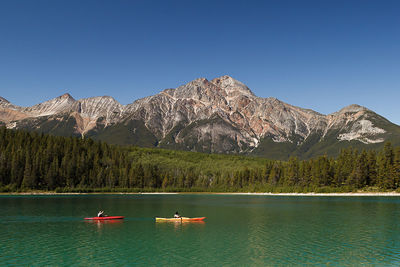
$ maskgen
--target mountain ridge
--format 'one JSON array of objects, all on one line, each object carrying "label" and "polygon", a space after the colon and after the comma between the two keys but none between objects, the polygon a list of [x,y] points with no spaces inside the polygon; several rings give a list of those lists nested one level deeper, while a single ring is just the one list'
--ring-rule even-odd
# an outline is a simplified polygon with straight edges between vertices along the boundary
[{"label": "mountain ridge", "polygon": [[321,154],[327,151],[331,154],[337,154],[339,148],[353,145],[369,149],[380,146],[386,141],[396,141],[400,134],[400,127],[365,107],[355,104],[349,105],[337,111],[327,115],[311,110],[291,105],[273,97],[264,98],[258,97],[244,84],[227,75],[210,80],[199,78],[175,88],[165,89],[157,94],[139,99],[124,106],[111,96],[91,97],[76,100],[68,93],[30,107],[18,107],[0,97],[0,121],[9,128],[25,129],[58,134],[67,135],[86,136],[119,144],[130,144],[217,153],[240,153],[267,156],[276,155],[268,152],[280,148],[289,148],[275,158],[286,158],[291,155],[299,156]]}]

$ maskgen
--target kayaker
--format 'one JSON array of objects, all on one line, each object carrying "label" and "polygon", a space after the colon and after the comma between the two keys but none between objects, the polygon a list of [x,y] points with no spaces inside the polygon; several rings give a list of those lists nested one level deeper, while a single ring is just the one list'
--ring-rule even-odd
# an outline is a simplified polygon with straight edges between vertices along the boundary
[{"label": "kayaker", "polygon": [[181,218],[181,217],[178,212],[178,211],[174,214],[174,218]]},{"label": "kayaker", "polygon": [[104,217],[104,211],[99,211],[97,217]]}]

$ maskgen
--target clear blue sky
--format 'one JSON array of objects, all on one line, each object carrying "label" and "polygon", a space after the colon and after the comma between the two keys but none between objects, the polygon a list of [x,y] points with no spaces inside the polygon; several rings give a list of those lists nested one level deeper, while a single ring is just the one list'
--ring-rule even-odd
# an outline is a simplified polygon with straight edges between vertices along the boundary
[{"label": "clear blue sky", "polygon": [[166,88],[173,88],[199,77],[211,79],[227,74],[245,83],[257,96],[264,97],[272,96],[291,104],[327,114],[334,112],[347,105],[356,103],[367,107],[400,125],[400,1],[380,0],[325,0],[309,1],[305,0],[243,1],[157,1],[145,0],[141,1],[29,0],[1,0],[0,5],[0,95],[17,105],[30,106],[68,92],[76,99],[93,96],[110,95],[123,104],[128,104],[139,98],[154,94]]}]

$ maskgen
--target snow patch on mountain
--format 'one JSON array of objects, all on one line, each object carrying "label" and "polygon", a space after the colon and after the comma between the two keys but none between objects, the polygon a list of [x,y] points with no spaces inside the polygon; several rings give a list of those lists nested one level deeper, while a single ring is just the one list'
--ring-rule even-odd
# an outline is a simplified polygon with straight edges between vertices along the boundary
[{"label": "snow patch on mountain", "polygon": [[7,129],[12,129],[16,128],[17,124],[16,122],[13,122],[6,124],[6,126]]},{"label": "snow patch on mountain", "polygon": [[338,138],[339,141],[347,141],[356,140],[366,144],[385,142],[383,138],[371,139],[370,137],[375,135],[382,134],[386,132],[385,130],[377,127],[374,127],[372,122],[364,119],[359,121],[355,122],[348,133],[344,133],[339,135]]}]

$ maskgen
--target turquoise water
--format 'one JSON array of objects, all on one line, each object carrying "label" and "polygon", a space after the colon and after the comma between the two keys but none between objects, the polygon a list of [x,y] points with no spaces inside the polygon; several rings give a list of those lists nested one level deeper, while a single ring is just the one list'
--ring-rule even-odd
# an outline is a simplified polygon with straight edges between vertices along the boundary
[{"label": "turquoise water", "polygon": [[[400,197],[303,197],[228,195],[88,195],[66,196],[4,196],[0,197],[0,266],[130,266],[134,265],[167,266],[205,265],[212,266],[326,265],[333,266],[348,266],[361,265],[400,266],[400,227],[398,223],[400,216]],[[188,217],[207,216],[205,223],[156,223],[153,216],[171,217],[177,211]],[[94,216],[102,208],[107,214],[127,216],[124,221],[96,223],[84,222],[83,217]]]}]

